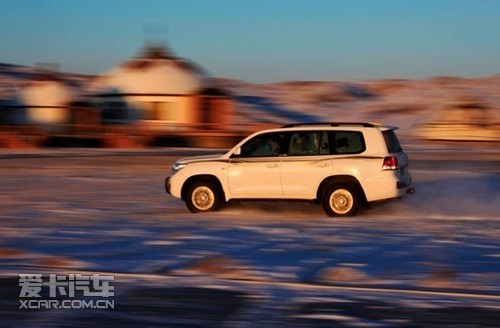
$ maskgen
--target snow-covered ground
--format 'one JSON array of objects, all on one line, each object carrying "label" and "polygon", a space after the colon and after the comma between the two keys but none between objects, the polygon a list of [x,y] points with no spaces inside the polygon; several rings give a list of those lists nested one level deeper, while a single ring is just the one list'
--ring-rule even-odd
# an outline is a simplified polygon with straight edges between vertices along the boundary
[{"label": "snow-covered ground", "polygon": [[[182,202],[165,195],[162,179],[170,173],[170,165],[179,157],[206,152],[202,150],[162,149],[127,152],[108,150],[4,150],[0,152],[0,252],[1,316],[6,326],[86,326],[90,324],[141,326],[161,325],[180,326],[329,326],[336,325],[373,327],[446,325],[496,326],[500,320],[500,168],[500,154],[494,150],[464,152],[458,149],[409,148],[417,194],[401,201],[377,206],[355,218],[337,219],[327,217],[320,206],[307,203],[231,203],[221,212],[199,215],[189,213]],[[116,275],[115,310],[19,310],[17,273],[53,273],[97,272]]]}]

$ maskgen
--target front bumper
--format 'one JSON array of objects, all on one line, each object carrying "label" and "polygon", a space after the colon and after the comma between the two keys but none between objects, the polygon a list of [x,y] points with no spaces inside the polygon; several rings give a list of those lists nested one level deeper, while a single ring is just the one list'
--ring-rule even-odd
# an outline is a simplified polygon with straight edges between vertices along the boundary
[{"label": "front bumper", "polygon": [[171,195],[171,190],[170,177],[167,177],[165,180],[165,190],[167,194]]}]

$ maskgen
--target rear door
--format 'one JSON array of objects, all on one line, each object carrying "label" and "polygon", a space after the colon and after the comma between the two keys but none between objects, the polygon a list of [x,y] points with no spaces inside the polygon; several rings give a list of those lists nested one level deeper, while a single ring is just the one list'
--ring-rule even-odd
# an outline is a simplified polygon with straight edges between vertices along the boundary
[{"label": "rear door", "polygon": [[332,162],[330,154],[330,143],[328,131],[301,131],[299,132],[290,132],[287,136],[287,144],[282,157],[281,166],[281,178],[283,189],[283,193],[286,198],[299,199],[314,199],[316,196],[316,191],[318,186],[323,179],[331,173],[332,167]]}]

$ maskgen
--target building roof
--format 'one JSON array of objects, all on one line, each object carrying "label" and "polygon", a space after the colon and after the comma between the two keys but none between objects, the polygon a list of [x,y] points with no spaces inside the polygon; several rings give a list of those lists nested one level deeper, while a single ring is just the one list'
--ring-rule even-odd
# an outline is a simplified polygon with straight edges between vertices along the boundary
[{"label": "building roof", "polygon": [[130,94],[139,95],[144,94],[167,95],[188,95],[195,94],[208,86],[208,78],[204,70],[195,64],[185,59],[177,57],[169,50],[165,47],[147,47],[140,56],[127,61],[118,66],[113,68],[97,79],[95,86],[99,93],[112,94]]}]

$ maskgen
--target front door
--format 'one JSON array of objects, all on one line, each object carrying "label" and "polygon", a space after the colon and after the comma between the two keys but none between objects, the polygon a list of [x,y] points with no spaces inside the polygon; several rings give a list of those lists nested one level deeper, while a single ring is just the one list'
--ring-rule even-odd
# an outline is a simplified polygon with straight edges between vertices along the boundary
[{"label": "front door", "polygon": [[256,136],[248,141],[242,146],[240,155],[235,157],[230,160],[228,171],[228,184],[232,198],[282,198],[283,194],[281,184],[280,172],[281,166],[281,148],[283,141],[283,133],[269,133]]}]

